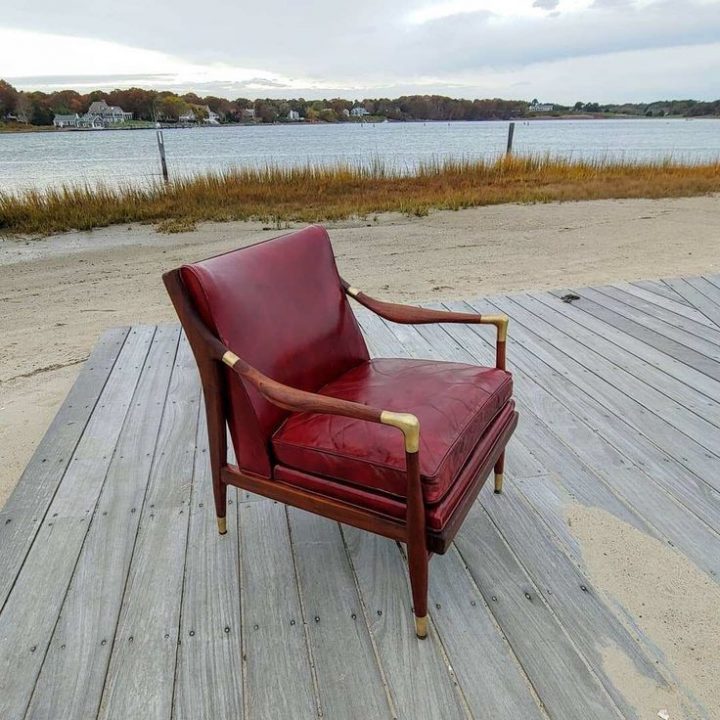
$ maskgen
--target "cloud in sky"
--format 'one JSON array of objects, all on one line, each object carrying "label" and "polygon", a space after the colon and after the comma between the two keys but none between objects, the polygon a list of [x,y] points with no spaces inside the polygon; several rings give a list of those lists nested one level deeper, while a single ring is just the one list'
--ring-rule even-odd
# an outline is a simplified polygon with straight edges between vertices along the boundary
[{"label": "cloud in sky", "polygon": [[719,93],[716,81],[720,64],[720,0],[410,0],[346,2],[319,0],[309,3],[268,0],[258,3],[232,3],[227,0],[158,0],[154,2],[93,0],[58,3],[54,0],[37,0],[31,3],[7,3],[0,18],[0,75],[27,89],[118,87],[133,85],[213,93],[226,96],[366,96],[435,91],[456,96],[538,97],[567,103],[577,100],[646,100],[662,97],[716,98]]}]

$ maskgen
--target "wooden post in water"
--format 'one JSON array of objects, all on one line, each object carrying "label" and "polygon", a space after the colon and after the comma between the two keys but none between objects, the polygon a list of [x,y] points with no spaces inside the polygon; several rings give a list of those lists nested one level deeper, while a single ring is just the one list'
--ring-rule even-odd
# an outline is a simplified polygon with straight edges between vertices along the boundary
[{"label": "wooden post in water", "polygon": [[161,162],[162,172],[164,180],[167,184],[169,181],[168,171],[167,167],[164,144],[164,139],[162,130],[157,130],[156,133]]},{"label": "wooden post in water", "polygon": [[512,153],[513,138],[514,134],[515,122],[510,122],[509,124],[508,133],[506,154],[509,155]]}]

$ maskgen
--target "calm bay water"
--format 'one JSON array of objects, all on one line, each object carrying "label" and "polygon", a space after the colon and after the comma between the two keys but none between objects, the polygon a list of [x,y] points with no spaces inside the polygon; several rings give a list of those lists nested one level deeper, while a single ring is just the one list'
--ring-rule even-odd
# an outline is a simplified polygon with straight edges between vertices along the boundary
[{"label": "calm bay water", "polygon": [[[164,134],[169,172],[173,176],[248,166],[322,164],[383,162],[385,166],[399,172],[410,170],[419,163],[446,158],[493,158],[504,152],[508,122],[441,122],[322,125],[234,126],[166,130]],[[154,130],[0,134],[0,191],[19,191],[31,188],[46,188],[76,183],[145,184],[160,178],[160,164]],[[549,154],[560,157],[649,161],[669,158],[693,163],[720,160],[720,119],[642,119],[634,120],[567,120],[516,122],[514,148],[517,154]]]}]

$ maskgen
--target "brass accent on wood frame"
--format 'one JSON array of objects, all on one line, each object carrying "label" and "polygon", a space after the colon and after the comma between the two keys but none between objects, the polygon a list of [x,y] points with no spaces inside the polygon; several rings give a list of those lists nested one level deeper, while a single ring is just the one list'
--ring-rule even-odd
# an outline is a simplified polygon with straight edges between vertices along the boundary
[{"label": "brass accent on wood frame", "polygon": [[415,415],[408,413],[400,413],[389,411],[381,411],[380,418],[381,423],[399,428],[403,432],[405,439],[405,450],[409,453],[414,453],[418,452],[419,446],[419,421]]},{"label": "brass accent on wood frame", "polygon": [[495,486],[494,493],[498,494],[502,493],[503,486],[504,474],[502,473],[495,473]]},{"label": "brass accent on wood frame", "polygon": [[350,296],[355,297],[360,294],[361,290],[352,286],[348,286],[346,290],[347,294],[352,295]]},{"label": "brass accent on wood frame", "polygon": [[498,342],[505,342],[507,338],[507,330],[509,322],[508,316],[503,314],[496,315],[481,315],[481,323],[494,324],[497,328],[497,338]]},{"label": "brass accent on wood frame", "polygon": [[226,517],[217,517],[217,522],[219,534],[223,535],[227,533],[227,524]]},{"label": "brass accent on wood frame", "polygon": [[415,617],[416,630],[416,634],[419,639],[425,639],[427,636],[427,615],[422,617]]},{"label": "brass accent on wood frame", "polygon": [[239,359],[237,355],[230,351],[226,351],[222,357],[222,362],[232,368]]}]

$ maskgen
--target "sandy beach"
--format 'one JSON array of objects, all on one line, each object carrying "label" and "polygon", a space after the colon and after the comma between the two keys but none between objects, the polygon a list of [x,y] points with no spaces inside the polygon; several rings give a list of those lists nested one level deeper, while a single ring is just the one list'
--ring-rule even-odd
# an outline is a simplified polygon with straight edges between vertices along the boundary
[{"label": "sandy beach", "polygon": [[[503,292],[595,285],[607,282],[716,272],[720,269],[717,230],[720,225],[720,198],[714,197],[659,200],[615,200],[539,205],[504,205],[449,212],[436,212],[419,219],[390,214],[362,221],[347,221],[329,226],[342,276],[374,296],[404,301],[474,297]],[[3,339],[0,351],[0,506],[4,503],[96,340],[105,328],[136,323],[156,323],[176,320],[159,277],[164,270],[284,232],[258,223],[207,224],[190,233],[164,235],[148,225],[119,226],[34,240],[6,239],[0,242],[0,335]]]}]

